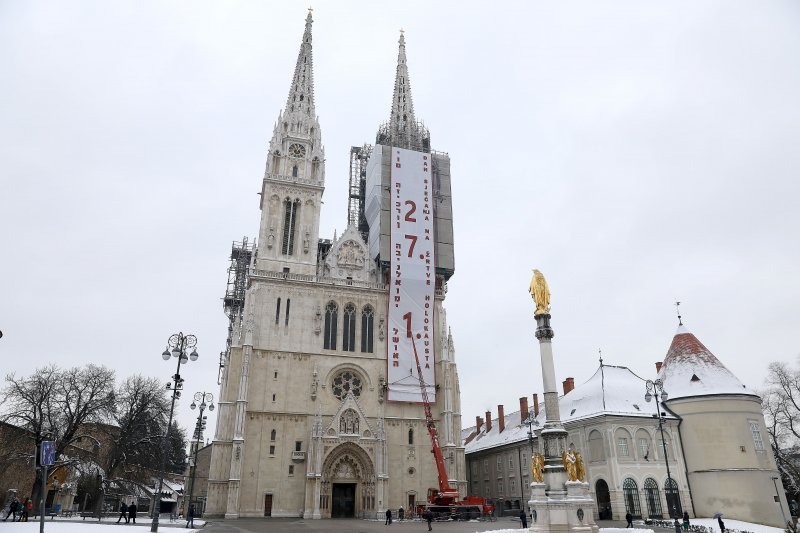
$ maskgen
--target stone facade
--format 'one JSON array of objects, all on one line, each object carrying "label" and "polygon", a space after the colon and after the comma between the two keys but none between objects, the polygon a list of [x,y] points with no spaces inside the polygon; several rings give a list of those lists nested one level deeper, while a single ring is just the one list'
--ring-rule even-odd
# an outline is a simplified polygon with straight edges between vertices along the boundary
[{"label": "stone facade", "polygon": [[[314,519],[341,516],[375,517],[389,508],[408,508],[425,499],[429,488],[439,486],[422,404],[386,401],[388,288],[385,266],[370,257],[363,233],[353,224],[331,241],[319,240],[319,219],[325,177],[324,152],[314,101],[311,18],[309,14],[286,107],[279,117],[270,143],[262,189],[259,240],[250,268],[243,312],[231,324],[231,346],[224,360],[216,434],[212,444],[206,517],[300,516]],[[455,352],[443,307],[444,279],[437,279],[435,344],[436,402],[432,407],[450,480],[464,494],[466,485]],[[401,40],[402,70],[407,84],[404,44]]]}]

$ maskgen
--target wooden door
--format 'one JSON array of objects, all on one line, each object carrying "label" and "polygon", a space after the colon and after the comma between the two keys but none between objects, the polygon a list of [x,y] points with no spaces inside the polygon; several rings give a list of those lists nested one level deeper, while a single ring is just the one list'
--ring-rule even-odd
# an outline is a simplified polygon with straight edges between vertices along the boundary
[{"label": "wooden door", "polygon": [[272,503],[273,495],[271,494],[266,494],[265,497],[264,512],[264,516],[266,517],[270,517],[271,515]]}]

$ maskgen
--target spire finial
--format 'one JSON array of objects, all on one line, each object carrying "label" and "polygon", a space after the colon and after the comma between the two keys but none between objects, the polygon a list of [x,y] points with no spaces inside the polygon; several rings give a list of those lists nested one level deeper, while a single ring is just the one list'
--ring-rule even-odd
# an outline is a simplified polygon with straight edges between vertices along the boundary
[{"label": "spire finial", "polygon": [[599,357],[600,366],[602,367],[603,365],[602,350],[600,349],[598,349]]},{"label": "spire finial", "polygon": [[681,302],[676,300],[674,305],[676,306],[677,318],[678,316],[679,322],[679,326],[683,326],[682,321],[682,316],[681,316],[679,307],[681,303]]}]

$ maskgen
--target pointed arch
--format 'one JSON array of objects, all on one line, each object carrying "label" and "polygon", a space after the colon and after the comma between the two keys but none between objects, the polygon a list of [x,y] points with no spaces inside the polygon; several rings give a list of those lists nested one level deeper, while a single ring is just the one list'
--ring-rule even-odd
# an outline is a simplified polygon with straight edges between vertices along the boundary
[{"label": "pointed arch", "polygon": [[374,309],[369,305],[365,305],[362,310],[361,319],[361,353],[373,353],[374,347]]},{"label": "pointed arch", "polygon": [[337,340],[338,312],[338,306],[335,301],[331,301],[326,305],[325,312],[325,320],[324,327],[323,348],[325,349],[336,350]]},{"label": "pointed arch", "polygon": [[355,337],[356,315],[356,309],[354,303],[349,303],[344,306],[343,321],[343,336],[342,349],[346,351],[355,352]]}]

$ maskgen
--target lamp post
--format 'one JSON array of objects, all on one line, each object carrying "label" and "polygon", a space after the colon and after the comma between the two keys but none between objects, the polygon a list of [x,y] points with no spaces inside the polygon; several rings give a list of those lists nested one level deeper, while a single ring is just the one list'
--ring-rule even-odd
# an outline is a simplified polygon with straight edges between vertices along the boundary
[{"label": "lamp post", "polygon": [[[163,486],[166,450],[166,444],[169,438],[176,399],[180,398],[184,380],[180,375],[181,364],[197,360],[199,356],[196,350],[197,338],[193,335],[185,335],[181,332],[170,336],[165,350],[162,354],[162,358],[167,362],[172,356],[178,359],[176,372],[172,377],[172,381],[167,383],[166,388],[172,392],[171,406],[166,431],[161,444],[161,452],[158,489],[153,511],[153,518],[151,526],[151,533],[158,532],[161,497]],[[187,349],[192,351],[187,355]]]},{"label": "lamp post", "polygon": [[[663,424],[663,420],[660,407],[660,403],[666,401],[668,397],[668,393],[664,390],[662,380],[656,379],[655,381],[651,380],[646,380],[646,388],[645,401],[650,402],[655,396],[656,402],[656,416],[658,419],[667,474],[667,491],[671,490],[673,481],[670,474],[666,444],[664,436]],[[670,507],[670,503],[668,498],[667,504],[670,518],[676,518],[674,511],[676,511],[674,504]]]},{"label": "lamp post", "polygon": [[202,441],[203,433],[205,426],[205,418],[203,414],[207,406],[209,411],[213,411],[216,407],[213,403],[213,393],[198,392],[194,394],[194,400],[190,407],[193,411],[197,406],[196,402],[200,401],[199,408],[199,412],[194,435],[195,440],[194,455],[192,469],[191,482],[188,502],[189,506],[185,508],[185,516],[188,517],[188,513],[192,502],[193,493],[195,482],[197,463],[197,456],[200,442]]}]

